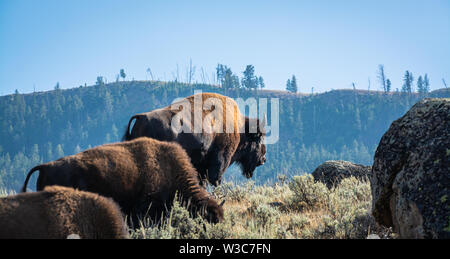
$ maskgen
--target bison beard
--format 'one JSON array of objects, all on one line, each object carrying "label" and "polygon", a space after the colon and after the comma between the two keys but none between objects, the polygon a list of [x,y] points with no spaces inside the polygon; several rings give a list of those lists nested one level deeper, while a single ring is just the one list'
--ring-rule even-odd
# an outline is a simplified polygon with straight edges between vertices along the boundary
[{"label": "bison beard", "polygon": [[16,238],[21,239],[25,238],[54,239],[66,239],[68,235],[75,234],[84,239],[116,239],[128,237],[127,229],[124,223],[120,209],[112,200],[92,193],[77,191],[70,188],[58,186],[46,187],[42,192],[20,194],[3,198],[0,198],[0,239],[5,238]]},{"label": "bison beard", "polygon": [[[185,149],[198,173],[202,184],[206,179],[215,186],[221,183],[223,175],[228,167],[235,162],[241,166],[243,175],[248,178],[252,177],[254,170],[265,162],[265,155],[266,149],[264,143],[264,129],[259,129],[259,119],[250,119],[241,114],[235,101],[232,99],[222,95],[210,93],[202,93],[201,98],[204,102],[210,98],[214,98],[218,100],[222,103],[224,113],[222,124],[224,133],[180,133],[174,132],[171,126],[172,119],[180,111],[171,109],[171,106],[145,113],[134,115],[130,120],[126,131],[123,137],[123,141],[128,141],[136,138],[145,136],[163,141],[177,142]],[[191,125],[193,125],[195,98],[199,98],[197,94],[186,98],[191,107]],[[258,126],[256,133],[250,133],[249,128],[249,122],[254,122]],[[234,133],[228,133],[226,125],[234,125]],[[216,108],[210,111],[206,111],[202,109],[204,118]],[[240,133],[242,127],[246,127],[244,133]],[[130,132],[130,128],[134,119],[135,123]],[[227,104],[233,106],[227,108]]]},{"label": "bison beard", "polygon": [[[233,161],[236,161],[237,164],[240,165],[243,175],[247,178],[251,178],[256,167],[263,165],[266,161],[265,155],[266,151],[266,147],[263,143],[264,139],[264,129],[259,129],[259,120],[256,119],[256,125],[258,125],[257,133],[245,133],[241,135],[241,144],[236,152],[237,156]],[[251,119],[246,118],[245,122],[246,132],[249,132],[249,126]],[[247,155],[240,155],[245,154]]]},{"label": "bison beard", "polygon": [[196,170],[192,166],[186,153],[178,144],[158,141],[150,138],[140,138],[132,141],[105,145],[90,149],[75,155],[62,158],[58,160],[37,166],[31,170],[28,174],[22,190],[26,192],[26,187],[30,177],[34,171],[40,171],[36,187],[38,191],[49,185],[58,185],[71,187],[100,194],[104,196],[113,198],[120,206],[126,215],[131,215],[130,221],[136,224],[140,216],[147,215],[156,220],[170,206],[177,192],[185,202],[190,204],[193,211],[205,211],[204,216],[211,222],[220,222],[223,218],[223,210],[204,188],[200,186]]}]

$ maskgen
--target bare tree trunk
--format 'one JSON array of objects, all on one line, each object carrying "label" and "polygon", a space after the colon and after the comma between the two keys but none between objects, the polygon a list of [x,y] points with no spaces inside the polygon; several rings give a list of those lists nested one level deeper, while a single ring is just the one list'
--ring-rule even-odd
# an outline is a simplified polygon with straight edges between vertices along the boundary
[{"label": "bare tree trunk", "polygon": [[202,66],[201,69],[201,76],[202,84],[206,84],[206,80],[204,68]]}]

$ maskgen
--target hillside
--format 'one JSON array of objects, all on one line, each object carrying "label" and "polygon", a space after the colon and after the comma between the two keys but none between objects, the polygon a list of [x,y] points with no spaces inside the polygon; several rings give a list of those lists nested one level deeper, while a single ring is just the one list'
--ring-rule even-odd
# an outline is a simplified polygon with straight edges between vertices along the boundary
[{"label": "hillside", "polygon": [[[170,104],[174,98],[192,95],[194,89],[200,89],[204,92],[217,92],[223,94],[223,90],[215,86],[205,85],[188,85],[174,82],[130,81],[93,86],[28,94],[15,94],[0,97],[0,187],[17,190],[21,185],[28,170],[37,164],[75,153],[90,147],[120,140],[130,117],[135,113],[147,111]],[[231,97],[246,97],[254,96],[274,98],[280,98],[280,139],[278,143],[267,147],[267,163],[256,171],[254,180],[258,183],[274,180],[278,174],[294,175],[309,172],[324,161],[332,159],[341,159],[363,164],[371,164],[374,152],[382,135],[388,128],[392,121],[404,114],[412,105],[425,96],[414,94],[391,93],[387,95],[380,92],[370,91],[336,90],[316,95],[292,94],[282,91],[264,91],[252,92],[239,89],[225,93]],[[229,180],[238,181],[243,179],[234,167],[225,175]],[[450,89],[441,89],[428,94],[433,97],[450,97]]]}]

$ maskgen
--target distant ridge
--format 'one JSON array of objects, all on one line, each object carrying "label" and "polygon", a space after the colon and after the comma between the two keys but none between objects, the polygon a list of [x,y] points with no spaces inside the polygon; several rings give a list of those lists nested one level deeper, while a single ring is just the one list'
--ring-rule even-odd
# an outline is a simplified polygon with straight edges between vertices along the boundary
[{"label": "distant ridge", "polygon": [[[299,92],[297,93],[292,93],[285,90],[263,89],[258,89],[257,91],[259,95],[270,95],[282,97],[294,97],[305,96],[318,95],[332,93],[337,93],[341,92],[346,93],[370,94],[381,94],[388,95],[405,94],[407,93],[392,91],[386,93],[383,91],[375,90],[353,89],[344,88],[342,89],[332,89],[324,92],[312,93]],[[224,91],[219,85],[209,84],[204,84],[196,83],[190,85],[186,83],[166,81],[144,80],[135,80],[133,81],[123,81],[108,83],[104,84],[105,87],[113,87],[118,85],[123,86],[139,84],[148,85],[154,88],[164,87],[165,85],[174,83],[188,87],[208,86],[208,88],[214,89],[218,91]],[[445,95],[450,93],[450,88],[442,88],[431,91],[428,95],[432,96],[439,95]],[[79,89],[95,88],[100,85],[90,85],[88,86],[84,86],[62,89],[58,91],[73,91]],[[30,93],[18,93],[22,95],[27,95],[40,94],[52,92],[57,90],[49,90],[45,91],[38,91]],[[420,96],[420,94],[416,92],[413,92],[408,95],[416,96]],[[8,96],[15,95],[14,93],[11,94],[1,95],[0,98]],[[234,93],[236,89],[229,89],[229,93]],[[245,89],[240,89],[238,90],[245,91]]]},{"label": "distant ridge", "polygon": [[[24,94],[13,94],[0,97],[0,188],[4,186],[10,189],[19,189],[28,170],[40,163],[57,159],[62,156],[74,154],[87,148],[107,143],[119,141],[131,116],[135,114],[167,106],[176,98],[189,96],[196,90],[224,94],[233,98],[240,97],[244,98],[253,97],[279,98],[279,140],[276,144],[267,146],[267,163],[256,171],[254,181],[261,183],[275,179],[278,174],[292,175],[311,172],[318,166],[328,160],[344,160],[359,164],[370,165],[373,161],[374,152],[382,135],[386,132],[392,122],[402,116],[413,104],[426,97],[450,97],[450,89],[438,89],[426,95],[399,93],[385,93],[378,91],[343,89],[314,94],[294,93],[277,90],[266,90],[250,91],[242,89],[223,90],[216,85],[196,84],[191,85],[175,82],[147,81],[122,81],[107,84]],[[225,176],[241,182],[244,178],[235,170],[231,169]]]}]

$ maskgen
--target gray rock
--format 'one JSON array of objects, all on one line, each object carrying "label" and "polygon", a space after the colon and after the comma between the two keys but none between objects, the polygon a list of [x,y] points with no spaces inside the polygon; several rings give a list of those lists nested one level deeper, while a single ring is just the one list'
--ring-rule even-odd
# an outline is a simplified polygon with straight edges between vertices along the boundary
[{"label": "gray rock", "polygon": [[340,183],[342,179],[347,178],[353,176],[357,178],[366,178],[371,171],[371,167],[352,163],[347,161],[328,161],[318,166],[312,174],[315,180],[324,183],[329,188]]},{"label": "gray rock", "polygon": [[450,103],[450,99],[425,99],[415,105],[401,118],[393,122],[389,129],[382,138],[375,154],[371,177],[371,182],[373,201],[373,209],[372,214],[379,223],[388,227],[392,226],[401,238],[450,238]]}]

